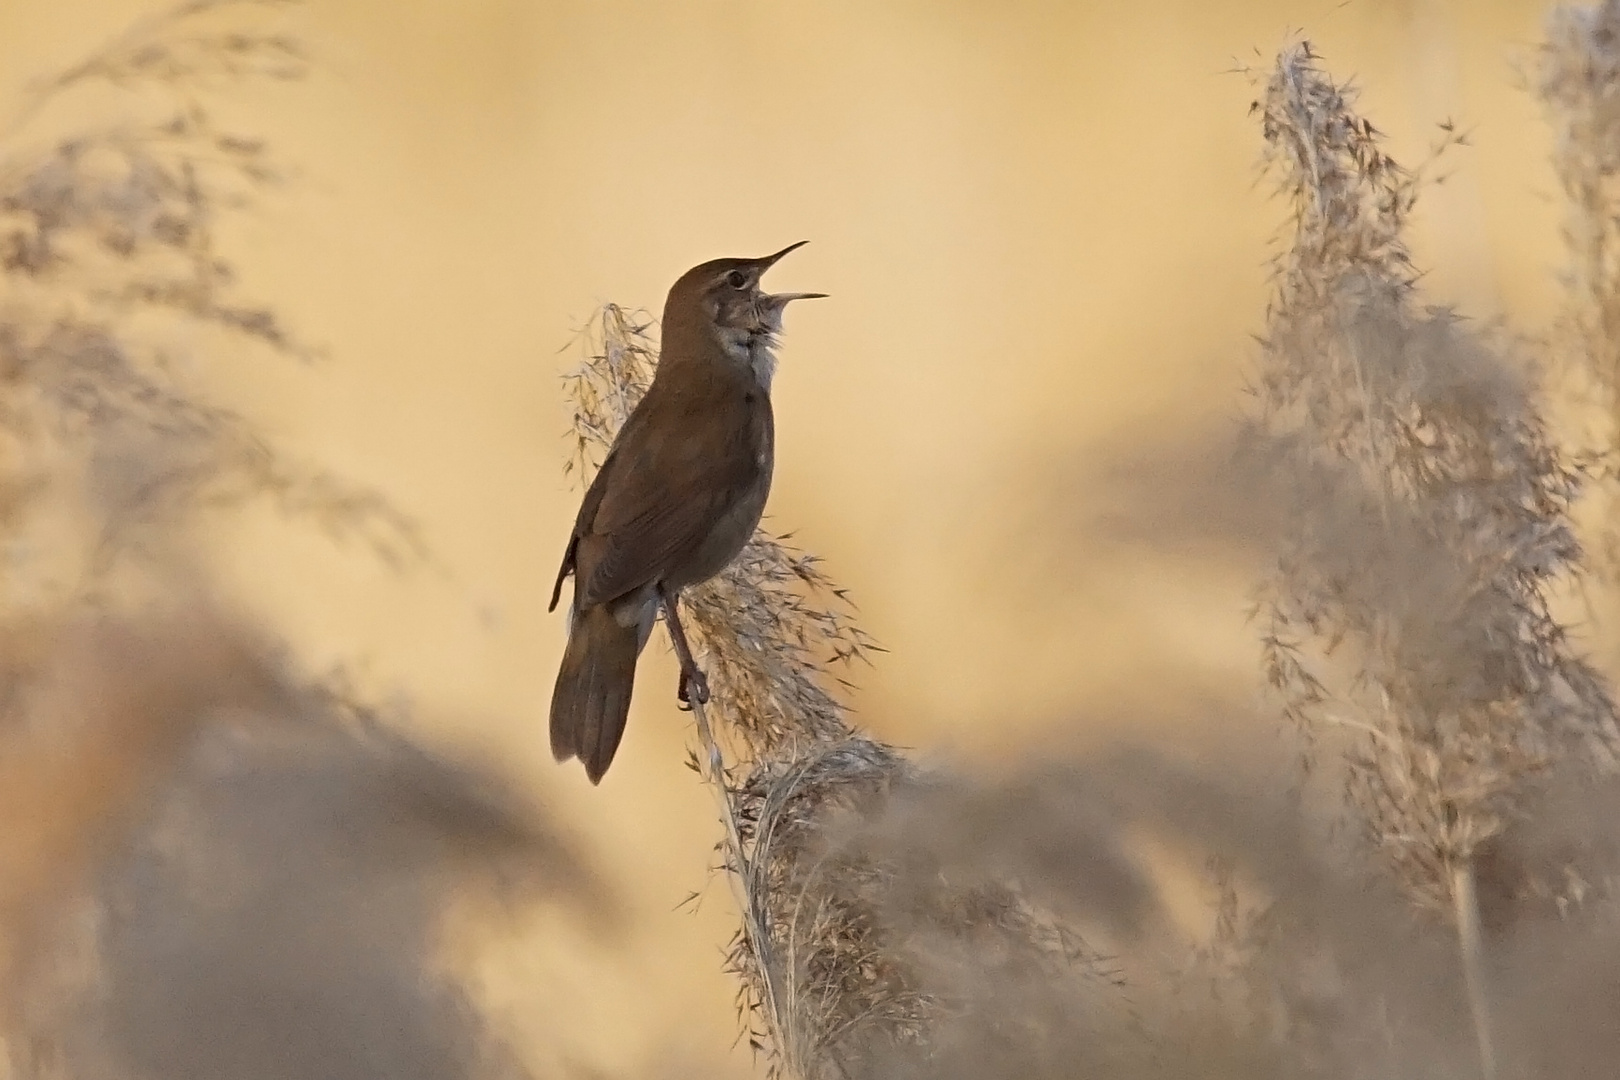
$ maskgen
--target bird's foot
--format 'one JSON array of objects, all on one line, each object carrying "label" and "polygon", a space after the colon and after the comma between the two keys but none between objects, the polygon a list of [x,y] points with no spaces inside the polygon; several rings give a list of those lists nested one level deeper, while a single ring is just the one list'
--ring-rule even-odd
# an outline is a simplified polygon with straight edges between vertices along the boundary
[{"label": "bird's foot", "polygon": [[690,711],[693,701],[700,705],[707,704],[710,699],[710,692],[706,678],[702,671],[694,667],[689,670],[682,668],[677,689],[677,695],[682,711]]}]

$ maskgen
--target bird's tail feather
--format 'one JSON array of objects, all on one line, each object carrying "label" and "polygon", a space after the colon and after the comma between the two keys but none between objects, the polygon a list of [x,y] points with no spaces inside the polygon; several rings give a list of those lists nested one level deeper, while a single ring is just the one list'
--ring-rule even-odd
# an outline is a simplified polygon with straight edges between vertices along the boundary
[{"label": "bird's tail feather", "polygon": [[558,762],[579,757],[592,784],[598,783],[609,766],[620,743],[627,720],[637,659],[645,637],[637,625],[623,626],[605,604],[580,611],[573,621],[552,699],[550,717],[551,750]]}]

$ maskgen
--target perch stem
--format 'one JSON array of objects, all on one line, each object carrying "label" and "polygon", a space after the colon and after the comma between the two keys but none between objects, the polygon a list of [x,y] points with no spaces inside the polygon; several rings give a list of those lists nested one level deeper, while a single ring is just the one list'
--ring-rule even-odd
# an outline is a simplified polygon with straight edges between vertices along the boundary
[{"label": "perch stem", "polygon": [[[756,904],[754,898],[754,873],[744,850],[741,826],[726,778],[723,753],[706,715],[707,693],[690,695],[689,704],[703,751],[703,776],[715,797],[720,818],[725,830],[732,890],[742,919],[742,927],[759,972],[767,1025],[779,1052],[783,1051],[777,1023],[779,1012],[774,966],[762,904]],[[672,597],[661,593],[672,637],[680,632]],[[683,665],[692,661],[682,633],[680,639]]]},{"label": "perch stem", "polygon": [[1497,1072],[1492,1036],[1484,953],[1473,863],[1471,859],[1461,859],[1453,863],[1450,869],[1453,906],[1464,978],[1480,1060],[1482,1080],[1496,1080]]}]

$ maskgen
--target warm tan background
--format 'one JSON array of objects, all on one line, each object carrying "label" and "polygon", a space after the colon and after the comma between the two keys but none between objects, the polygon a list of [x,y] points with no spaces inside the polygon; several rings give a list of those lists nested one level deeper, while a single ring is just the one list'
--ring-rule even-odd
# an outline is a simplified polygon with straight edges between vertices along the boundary
[{"label": "warm tan background", "polygon": [[[1130,729],[1192,750],[1223,735],[1177,719],[1177,701],[1248,691],[1253,665],[1240,574],[1216,570],[1194,540],[1156,547],[1110,540],[1091,523],[1122,491],[1114,463],[1195,438],[1230,415],[1264,305],[1264,240],[1280,215],[1254,183],[1258,134],[1245,115],[1251,92],[1233,65],[1265,59],[1291,29],[1305,27],[1336,72],[1362,78],[1367,110],[1411,160],[1449,114],[1477,132],[1452,181],[1430,195],[1418,240],[1435,297],[1538,331],[1551,313],[1558,209],[1536,106],[1514,79],[1539,34],[1540,0],[1152,0],[1136,4],[925,0],[315,0],[289,20],[317,52],[318,74],[306,84],[240,93],[225,111],[269,134],[305,171],[300,182],[232,233],[250,285],[332,353],[317,369],[246,365],[221,373],[225,394],[293,448],[385,489],[419,518],[442,567],[403,579],[260,512],[217,532],[221,577],[297,646],[311,668],[354,663],[370,693],[409,700],[433,735],[494,751],[585,830],[637,918],[634,938],[615,951],[537,930],[491,983],[515,1030],[533,1032],[536,1060],[638,1067],[723,1053],[733,1031],[731,987],[717,971],[730,901],[717,885],[696,917],[674,906],[698,887],[715,833],[709,800],[681,764],[685,727],[672,705],[673,664],[653,655],[623,751],[600,790],[550,761],[542,725],[564,621],[543,608],[576,497],[563,477],[561,374],[571,330],[603,299],[658,308],[670,280],[696,261],[814,241],[774,272],[777,286],[827,291],[834,298],[793,310],[777,387],[781,458],[770,520],[826,557],[889,652],[859,677],[858,716],[880,736],[938,754],[1013,756],[1037,740],[1081,744]],[[165,6],[148,0],[0,0],[0,116],[26,79],[70,62],[139,15]],[[1126,500],[1152,504],[1176,469],[1124,471]]]}]

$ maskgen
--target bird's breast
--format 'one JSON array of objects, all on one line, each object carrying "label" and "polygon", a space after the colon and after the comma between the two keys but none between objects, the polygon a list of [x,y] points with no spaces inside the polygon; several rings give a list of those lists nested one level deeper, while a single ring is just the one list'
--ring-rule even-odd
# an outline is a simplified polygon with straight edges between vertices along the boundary
[{"label": "bird's breast", "polygon": [[769,488],[769,474],[738,494],[739,498],[715,519],[707,535],[684,565],[672,569],[664,580],[673,587],[678,588],[708,580],[723,571],[741,551],[753,534],[761,519]]},{"label": "bird's breast", "polygon": [[774,462],[773,435],[768,406],[756,411],[747,432],[745,454],[750,467],[734,476],[729,494],[708,526],[706,534],[682,564],[672,568],[664,580],[673,587],[678,588],[704,581],[721,572],[740,552],[752,536],[761,519],[770,491]]}]

